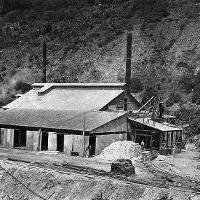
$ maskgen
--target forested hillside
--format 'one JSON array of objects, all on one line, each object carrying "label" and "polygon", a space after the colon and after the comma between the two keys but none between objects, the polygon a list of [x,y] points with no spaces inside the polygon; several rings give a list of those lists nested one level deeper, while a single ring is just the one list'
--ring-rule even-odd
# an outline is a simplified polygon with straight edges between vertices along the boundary
[{"label": "forested hillside", "polygon": [[[199,110],[200,98],[200,58],[200,0],[194,0],[75,0],[1,0],[0,23],[0,70],[1,92],[1,105],[10,101],[15,93],[20,91],[24,92],[30,88],[29,84],[41,81],[42,65],[42,42],[47,40],[47,57],[48,61],[47,72],[47,78],[48,82],[123,82],[125,73],[126,33],[130,30],[133,34],[132,77],[132,92],[142,92],[143,103],[155,93],[159,92],[167,107],[185,105],[180,108],[193,112]],[[181,119],[182,114],[178,113]]]}]

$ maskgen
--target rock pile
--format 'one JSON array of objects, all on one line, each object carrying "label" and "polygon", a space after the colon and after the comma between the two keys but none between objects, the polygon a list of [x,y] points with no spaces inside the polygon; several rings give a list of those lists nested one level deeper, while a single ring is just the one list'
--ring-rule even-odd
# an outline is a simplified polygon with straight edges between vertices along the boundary
[{"label": "rock pile", "polygon": [[102,151],[101,154],[96,156],[95,159],[98,159],[106,161],[114,161],[118,159],[128,159],[132,161],[139,158],[141,155],[142,150],[140,145],[131,141],[118,141],[111,144]]},{"label": "rock pile", "polygon": [[131,174],[135,174],[135,170],[134,166],[133,166],[131,161],[128,159],[119,159],[115,161],[111,164],[111,173],[118,174],[122,174],[128,176],[133,175]]}]

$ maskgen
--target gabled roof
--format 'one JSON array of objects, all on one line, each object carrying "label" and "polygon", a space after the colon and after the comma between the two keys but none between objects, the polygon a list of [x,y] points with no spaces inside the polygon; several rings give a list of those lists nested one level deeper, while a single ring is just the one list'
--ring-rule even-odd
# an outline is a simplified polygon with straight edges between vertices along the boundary
[{"label": "gabled roof", "polygon": [[182,131],[182,129],[174,125],[167,123],[162,123],[156,122],[152,120],[149,118],[134,118],[130,117],[129,119],[135,122],[142,124],[151,128],[153,128],[163,132],[174,131]]},{"label": "gabled roof", "polygon": [[28,92],[12,102],[4,107],[5,108],[14,109],[12,108],[21,109],[37,109],[58,110],[74,110],[83,111],[98,110],[105,106],[112,100],[121,94],[124,90],[125,84],[123,83],[64,83],[39,83],[37,84],[33,84],[33,89]]},{"label": "gabled roof", "polygon": [[[6,110],[0,110],[0,127],[16,127],[35,128],[39,129],[40,128],[58,130],[64,130],[83,131],[84,127],[86,131],[91,131],[96,129],[118,118],[126,115],[126,112],[109,112],[103,111],[87,112],[85,113],[77,111],[65,111],[45,110],[41,110],[21,109],[10,109]],[[116,129],[115,132],[122,131]],[[85,128],[84,125],[84,120],[85,122]]]}]

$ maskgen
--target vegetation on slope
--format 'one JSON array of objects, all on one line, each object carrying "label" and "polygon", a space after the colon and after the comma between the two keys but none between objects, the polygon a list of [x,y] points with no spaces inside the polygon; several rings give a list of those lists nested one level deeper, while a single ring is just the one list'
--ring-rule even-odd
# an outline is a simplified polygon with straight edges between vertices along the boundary
[{"label": "vegetation on slope", "polygon": [[126,32],[131,30],[133,34],[132,83],[132,88],[133,92],[143,92],[143,103],[151,96],[158,93],[166,103],[167,107],[176,104],[185,104],[189,102],[200,104],[199,82],[200,46],[199,42],[200,32],[199,19],[200,4],[198,0],[189,1],[184,0],[83,0],[2,0],[0,19],[0,71],[1,93],[1,105],[11,101],[18,90],[24,92],[28,89],[27,84],[41,81],[42,55],[42,42],[47,41],[48,50],[47,55],[48,63],[47,82],[124,82],[125,65]]}]

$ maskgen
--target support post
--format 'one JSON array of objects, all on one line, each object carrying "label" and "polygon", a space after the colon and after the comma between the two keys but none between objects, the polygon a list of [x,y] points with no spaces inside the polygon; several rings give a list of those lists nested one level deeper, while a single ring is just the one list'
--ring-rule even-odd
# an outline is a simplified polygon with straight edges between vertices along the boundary
[{"label": "support post", "polygon": [[38,141],[38,146],[37,150],[40,151],[41,151],[41,147],[42,139],[42,130],[40,128],[38,134],[39,134]]},{"label": "support post", "polygon": [[83,113],[83,158],[85,155],[85,113]]},{"label": "support post", "polygon": [[136,143],[137,132],[138,131],[134,130],[135,137],[135,141],[134,142]]},{"label": "support post", "polygon": [[128,116],[126,114],[126,130],[127,140],[130,140],[129,127],[128,120]]}]

